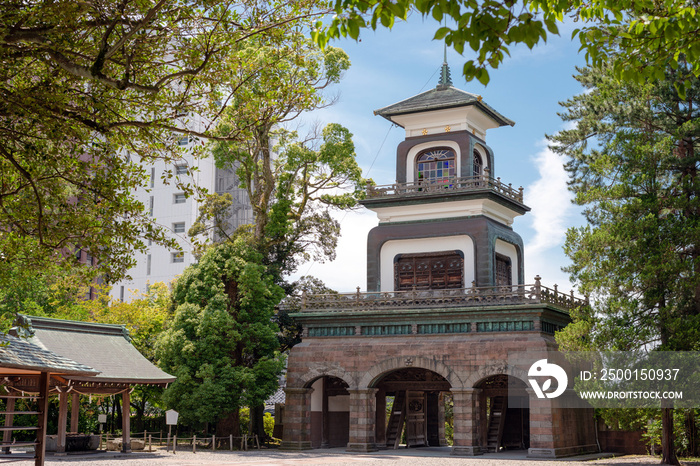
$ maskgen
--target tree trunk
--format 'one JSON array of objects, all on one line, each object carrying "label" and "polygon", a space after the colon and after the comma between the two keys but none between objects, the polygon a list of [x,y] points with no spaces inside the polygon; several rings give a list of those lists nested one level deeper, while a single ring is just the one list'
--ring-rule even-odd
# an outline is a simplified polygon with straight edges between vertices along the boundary
[{"label": "tree trunk", "polygon": [[216,437],[227,437],[232,434],[235,437],[240,437],[240,422],[239,409],[234,410],[223,417],[217,422],[216,429]]},{"label": "tree trunk", "polygon": [[662,451],[662,464],[673,465],[680,465],[675,453],[674,444],[673,421],[673,408],[663,407],[662,410],[662,437],[661,441]]},{"label": "tree trunk", "polygon": [[120,399],[121,397],[120,395],[116,395],[115,397],[114,395],[114,407],[116,414],[116,418],[113,427],[118,426],[121,430],[122,422],[122,414],[121,403]]},{"label": "tree trunk", "polygon": [[266,434],[264,428],[264,405],[258,405],[250,408],[250,416],[251,424],[250,435],[257,435],[261,443],[262,442],[266,441]]}]

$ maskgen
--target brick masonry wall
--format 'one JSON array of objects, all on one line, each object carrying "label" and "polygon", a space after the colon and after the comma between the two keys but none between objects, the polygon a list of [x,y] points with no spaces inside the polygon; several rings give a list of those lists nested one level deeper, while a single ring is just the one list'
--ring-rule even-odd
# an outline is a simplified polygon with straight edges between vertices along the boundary
[{"label": "brick masonry wall", "polygon": [[[397,369],[412,367],[428,369],[441,375],[449,381],[454,393],[475,388],[479,382],[492,375],[506,374],[519,378],[527,384],[527,372],[531,363],[556,347],[553,338],[538,332],[510,332],[474,333],[464,334],[377,336],[323,337],[307,338],[291,350],[288,363],[287,388],[309,387],[319,376],[327,375],[340,378],[348,384],[351,394],[350,427],[350,449],[359,450],[368,449],[375,440],[374,396],[359,394],[371,388],[386,374]],[[566,409],[551,400],[538,400],[531,397],[530,410],[531,432],[531,447],[539,450],[542,456],[562,456],[576,453],[595,444],[592,411]],[[465,393],[463,406],[455,406],[455,443],[468,448],[478,446],[478,407],[469,402]],[[514,354],[523,360],[522,364],[508,365]],[[296,436],[285,433],[285,440],[292,440]],[[311,435],[306,435],[302,442]]]}]

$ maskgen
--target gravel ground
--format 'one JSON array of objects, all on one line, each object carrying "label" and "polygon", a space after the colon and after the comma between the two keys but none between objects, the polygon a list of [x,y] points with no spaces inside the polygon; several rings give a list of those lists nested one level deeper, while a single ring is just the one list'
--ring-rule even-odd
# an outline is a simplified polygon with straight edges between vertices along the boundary
[{"label": "gravel ground", "polygon": [[[239,452],[202,452],[180,451],[175,455],[161,450],[150,453],[135,453],[118,457],[101,454],[82,456],[47,457],[46,464],[60,466],[68,464],[78,466],[157,466],[162,465],[185,466],[204,465],[213,466],[237,464],[255,466],[313,466],[317,465],[332,466],[400,466],[408,465],[417,466],[514,466],[522,464],[528,466],[593,466],[597,465],[628,466],[656,465],[660,463],[658,457],[641,456],[627,456],[615,458],[597,458],[591,457],[545,461],[526,459],[524,452],[511,452],[485,455],[475,458],[455,457],[449,456],[449,448],[428,448],[409,450],[389,450],[366,454],[347,453],[340,449],[293,452],[270,450]],[[20,465],[30,465],[34,461],[14,463]],[[700,463],[686,463],[689,465],[700,466]]]}]

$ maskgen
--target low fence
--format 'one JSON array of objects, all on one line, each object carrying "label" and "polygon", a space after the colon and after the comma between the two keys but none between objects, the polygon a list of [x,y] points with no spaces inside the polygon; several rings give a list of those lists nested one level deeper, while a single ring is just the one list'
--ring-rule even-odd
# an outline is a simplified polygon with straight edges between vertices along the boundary
[{"label": "low fence", "polygon": [[[241,450],[246,451],[250,448],[255,448],[260,449],[260,442],[257,435],[251,436],[246,435],[240,436],[229,435],[228,437],[206,436],[200,436],[194,435],[190,437],[165,434],[165,436],[163,431],[155,432],[144,431],[130,434],[132,442],[135,440],[143,442],[145,451],[153,451],[153,448],[162,448],[164,444],[167,451],[172,451],[174,455],[178,449],[182,451],[191,449],[194,454],[198,450],[196,449],[214,451],[219,450],[232,450],[236,447]],[[106,433],[100,435],[100,444],[99,449],[108,449],[108,442],[121,442],[123,436]]]}]

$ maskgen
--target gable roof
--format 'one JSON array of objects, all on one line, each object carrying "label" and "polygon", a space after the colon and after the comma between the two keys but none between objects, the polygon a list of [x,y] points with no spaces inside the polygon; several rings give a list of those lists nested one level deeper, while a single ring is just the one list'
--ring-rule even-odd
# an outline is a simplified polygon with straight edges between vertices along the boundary
[{"label": "gable roof", "polygon": [[438,85],[437,87],[399,102],[374,111],[374,115],[380,115],[393,123],[392,116],[469,106],[474,106],[486,114],[501,126],[509,125],[514,126],[515,122],[502,115],[482,100],[481,96],[458,89],[450,85]]},{"label": "gable roof", "polygon": [[97,375],[99,371],[37,346],[25,340],[9,335],[0,335],[0,374],[35,372],[48,372],[61,375],[77,375],[88,376]]},{"label": "gable roof", "polygon": [[28,341],[40,347],[98,370],[99,374],[95,376],[71,376],[66,378],[81,381],[138,384],[165,384],[173,382],[176,378],[166,373],[147,360],[130,342],[128,331],[123,325],[103,324],[54,319],[41,317],[20,315],[19,319],[26,327],[31,337]]}]

